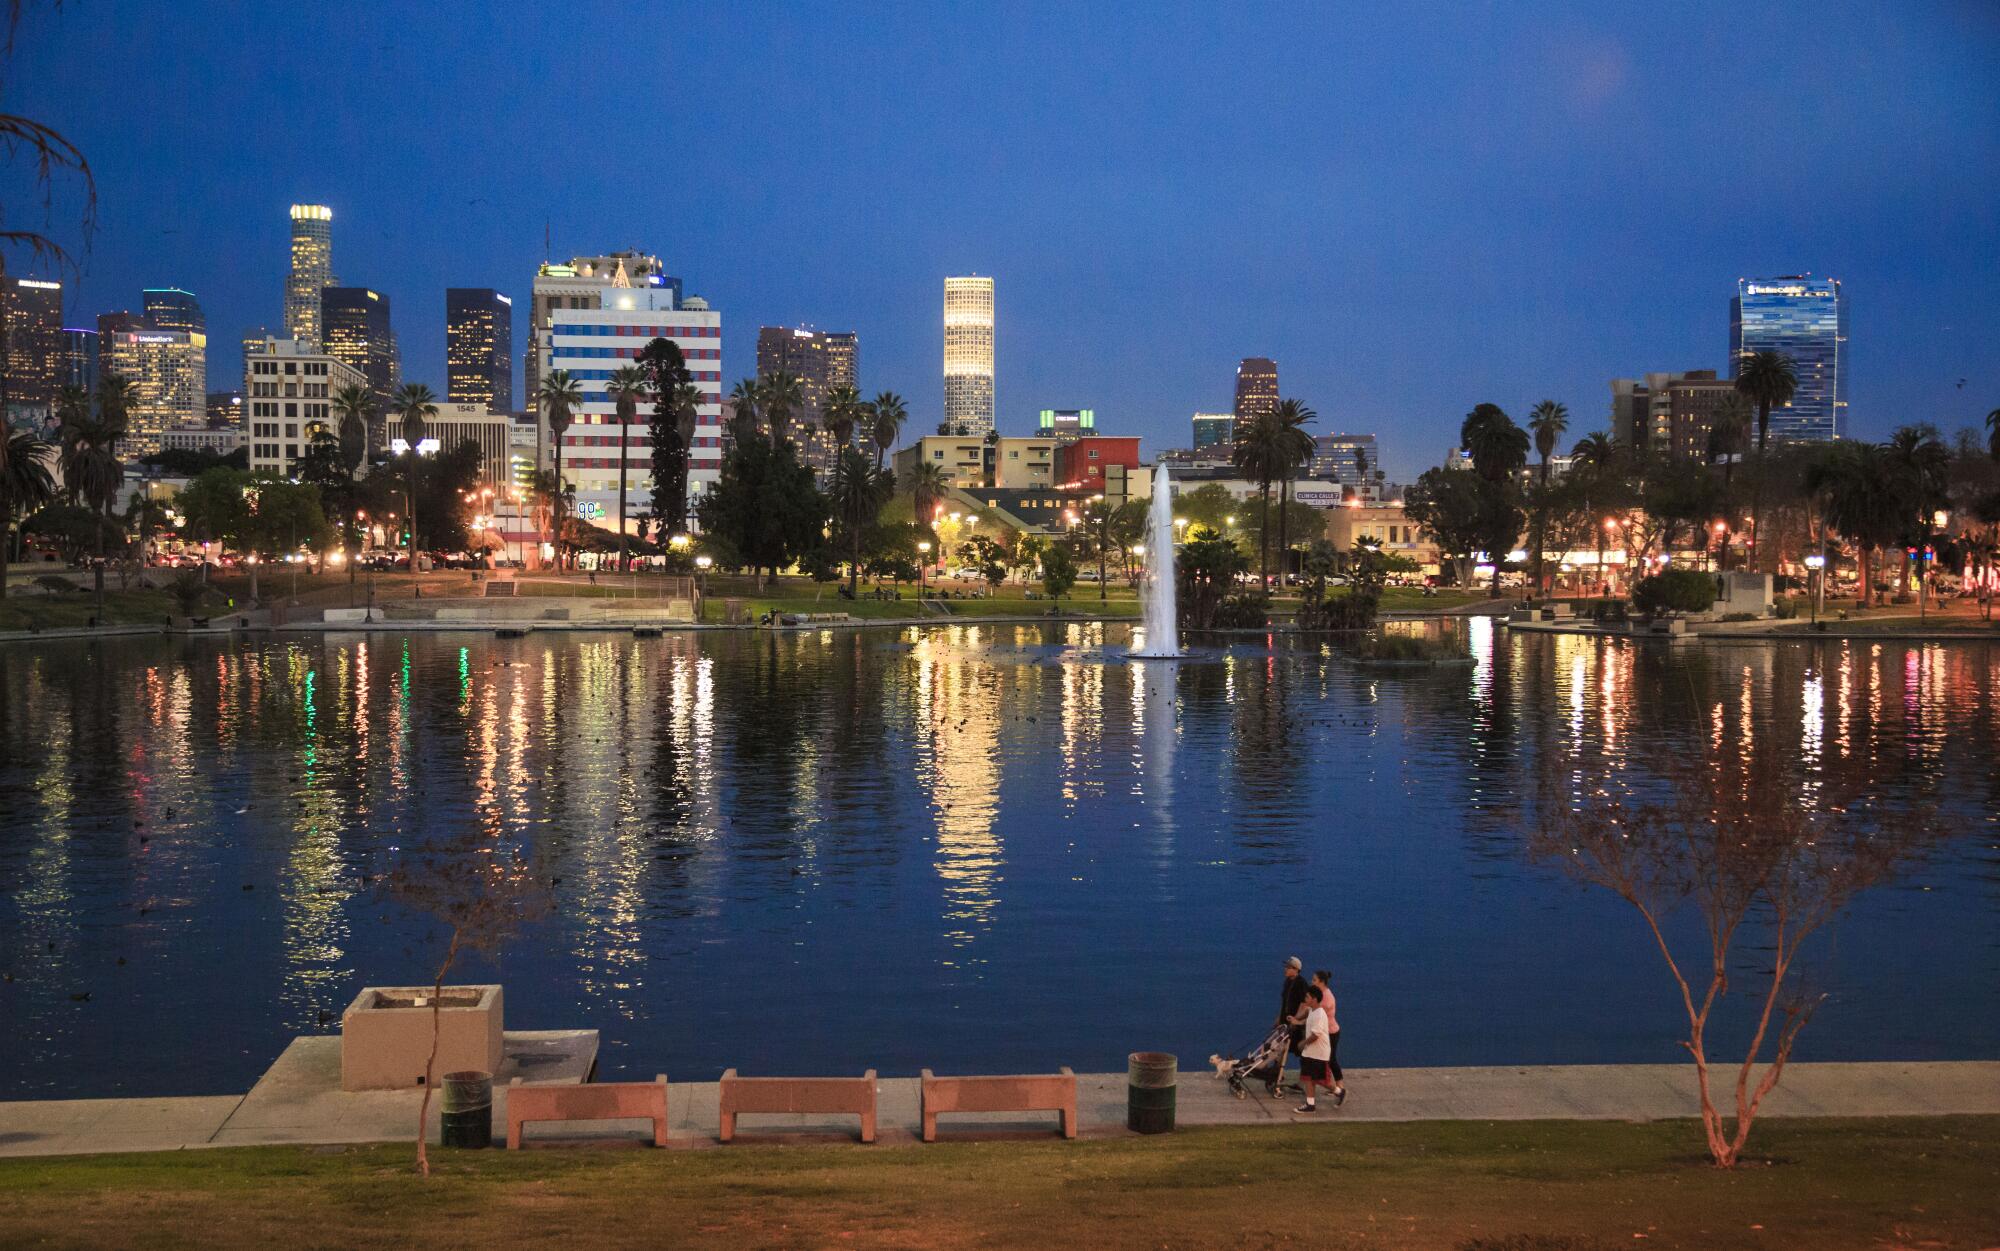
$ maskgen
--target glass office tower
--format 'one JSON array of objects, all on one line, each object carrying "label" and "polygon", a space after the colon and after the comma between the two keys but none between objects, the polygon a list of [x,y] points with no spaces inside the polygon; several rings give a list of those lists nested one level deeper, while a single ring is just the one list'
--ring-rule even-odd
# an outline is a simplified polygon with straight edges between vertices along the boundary
[{"label": "glass office tower", "polygon": [[491,288],[448,288],[446,293],[448,401],[482,404],[491,412],[513,412],[511,299]]},{"label": "glass office tower", "polygon": [[1736,376],[1745,357],[1761,351],[1776,351],[1791,357],[1797,374],[1797,390],[1791,403],[1771,412],[1770,433],[1773,438],[1794,441],[1829,441],[1845,436],[1848,422],[1847,302],[1840,283],[1834,279],[1796,275],[1764,279],[1740,279],[1731,306],[1731,378]]}]

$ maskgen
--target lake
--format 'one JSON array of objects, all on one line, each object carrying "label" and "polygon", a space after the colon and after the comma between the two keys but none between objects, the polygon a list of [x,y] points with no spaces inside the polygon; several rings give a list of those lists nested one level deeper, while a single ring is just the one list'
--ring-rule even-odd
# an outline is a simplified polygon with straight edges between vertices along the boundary
[{"label": "lake", "polygon": [[438,926],[385,894],[377,879],[404,849],[471,830],[528,850],[555,909],[492,960],[471,959],[453,978],[503,980],[510,1028],[598,1028],[603,1076],[829,1073],[1121,1068],[1127,1051],[1241,1051],[1269,1025],[1285,955],[1334,970],[1346,1063],[1358,1065],[1676,1061],[1680,1012],[1650,940],[1630,907],[1525,859],[1522,834],[1536,790],[1579,752],[1642,777],[1662,760],[1711,745],[1794,778],[1803,802],[1850,782],[1883,792],[1871,820],[1932,809],[1956,834],[1906,876],[1863,897],[1812,950],[1807,985],[1830,996],[1801,1039],[1799,1059],[1996,1058],[2000,1040],[2000,646],[1836,642],[1684,646],[1509,633],[1481,618],[1463,625],[1475,665],[1426,673],[1373,674],[1298,639],[1236,638],[1181,666],[1126,661],[1127,625],[1033,624],[771,634],[297,634],[57,641],[0,648],[0,1099],[244,1091],[296,1034],[331,1032],[359,986],[429,981],[444,943]]}]

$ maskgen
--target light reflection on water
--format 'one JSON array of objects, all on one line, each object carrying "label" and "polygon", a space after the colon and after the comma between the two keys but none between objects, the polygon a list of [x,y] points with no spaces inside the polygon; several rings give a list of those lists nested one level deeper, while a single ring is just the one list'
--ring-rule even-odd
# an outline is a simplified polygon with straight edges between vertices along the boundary
[{"label": "light reflection on water", "polygon": [[605,1072],[910,1071],[926,1063],[1006,1071],[1064,1063],[1109,1069],[1141,1045],[1197,1056],[1241,1046],[1268,1015],[1273,968],[1285,953],[1335,968],[1356,1064],[1672,1060],[1673,1004],[1630,916],[1520,860],[1522,810],[1540,794],[1587,803],[1562,761],[1580,750],[1645,772],[1649,761],[1711,745],[1788,772],[1807,803],[1860,782],[1885,783],[1894,804],[1935,806],[1964,833],[1916,875],[1863,901],[1825,949],[1815,981],[1834,995],[1804,1038],[1807,1058],[1992,1056],[1997,1042],[2000,647],[1855,644],[1644,646],[1571,636],[1513,637],[1480,619],[1462,625],[1474,666],[1411,676],[1358,672],[1324,644],[1229,642],[1180,665],[1125,662],[1126,627],[1071,623],[783,635],[142,639],[0,648],[0,972],[0,1096],[240,1091],[296,1033],[326,1030],[360,985],[422,978],[439,948],[432,926],[387,904],[369,882],[399,847],[467,830],[533,847],[559,909],[501,957],[512,1025],[602,1029]]}]

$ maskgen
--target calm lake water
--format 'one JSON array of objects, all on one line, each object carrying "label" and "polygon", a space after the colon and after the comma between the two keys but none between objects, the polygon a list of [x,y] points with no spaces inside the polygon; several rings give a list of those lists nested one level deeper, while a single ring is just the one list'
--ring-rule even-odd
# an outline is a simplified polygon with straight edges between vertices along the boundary
[{"label": "calm lake water", "polygon": [[1251,1043],[1271,1018],[1284,955],[1335,970],[1345,1062],[1360,1066],[1677,1060],[1679,1013],[1655,953],[1628,907],[1523,859],[1521,806],[1573,750],[1633,771],[1714,742],[1795,778],[1802,798],[1846,782],[1876,783],[1890,796],[1875,815],[1934,806],[1958,834],[1912,874],[1863,898],[1813,951],[1811,986],[1830,995],[1799,1047],[1804,1059],[2000,1057],[2000,647],[1833,643],[1669,648],[1581,638],[1515,637],[1481,620],[1466,625],[1475,667],[1411,676],[1369,675],[1309,645],[1235,643],[1195,665],[1139,665],[1118,658],[1127,626],[1035,625],[781,635],[351,635],[56,642],[0,647],[0,1098],[243,1091],[295,1034],[329,1032],[359,986],[429,980],[442,934],[371,883],[401,848],[474,829],[532,850],[557,908],[498,957],[510,1027],[600,1029],[603,1074],[811,1073],[1118,1069],[1134,1048],[1177,1051],[1186,1064]]}]

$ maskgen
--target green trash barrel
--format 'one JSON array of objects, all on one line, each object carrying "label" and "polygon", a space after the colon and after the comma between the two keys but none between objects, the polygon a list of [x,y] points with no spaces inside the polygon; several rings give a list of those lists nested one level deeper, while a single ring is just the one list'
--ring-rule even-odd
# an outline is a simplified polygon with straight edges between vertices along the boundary
[{"label": "green trash barrel", "polygon": [[482,1149],[489,1148],[492,1142],[492,1076],[484,1071],[459,1071],[445,1074],[442,1081],[441,1144],[445,1147]]},{"label": "green trash barrel", "polygon": [[1130,1055],[1128,1061],[1128,1130],[1148,1134],[1171,1132],[1175,1124],[1177,1081],[1177,1056],[1159,1052],[1137,1052]]}]

